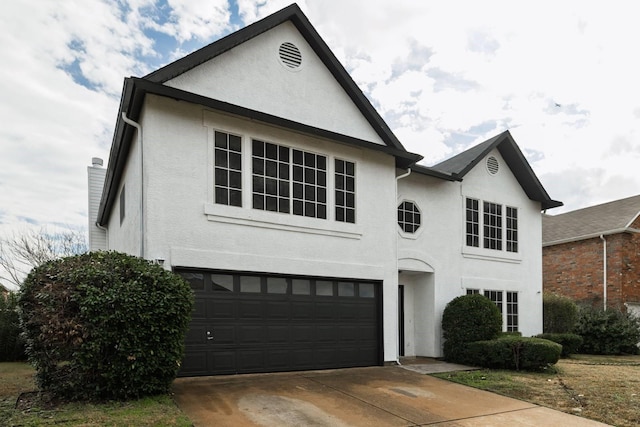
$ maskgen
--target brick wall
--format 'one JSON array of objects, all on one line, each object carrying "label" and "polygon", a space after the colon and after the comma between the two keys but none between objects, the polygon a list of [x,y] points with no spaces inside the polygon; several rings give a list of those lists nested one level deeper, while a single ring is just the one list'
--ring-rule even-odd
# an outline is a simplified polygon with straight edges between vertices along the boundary
[{"label": "brick wall", "polygon": [[[543,248],[543,271],[544,291],[555,293],[569,297],[578,302],[587,303],[602,307],[603,303],[603,241],[597,237],[591,239],[551,246]],[[613,235],[605,236],[607,243],[607,307],[616,307],[624,310],[624,302],[640,302],[640,234],[620,233]],[[640,224],[640,217],[636,222]]]}]

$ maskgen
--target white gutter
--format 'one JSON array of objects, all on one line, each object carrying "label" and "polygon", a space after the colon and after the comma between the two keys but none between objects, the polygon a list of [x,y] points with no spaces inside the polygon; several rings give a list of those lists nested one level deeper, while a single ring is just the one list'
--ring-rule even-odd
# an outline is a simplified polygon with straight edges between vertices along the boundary
[{"label": "white gutter", "polygon": [[599,237],[603,242],[603,296],[604,312],[607,308],[607,242],[603,234]]},{"label": "white gutter", "polygon": [[144,230],[144,176],[143,147],[142,128],[140,124],[128,118],[123,110],[121,117],[124,122],[136,128],[137,130],[137,139],[140,151],[140,226],[140,252],[139,256],[144,259],[145,251],[145,247],[144,243],[145,239]]},{"label": "white gutter", "polygon": [[[399,180],[407,177],[411,174],[412,170],[409,168],[406,173],[403,174],[396,177],[396,204],[398,201],[398,184]],[[396,230],[396,271],[399,276],[399,262],[398,258],[399,250],[399,234]],[[399,337],[398,335],[397,343],[398,347],[397,357],[396,364],[401,365],[399,352],[400,354],[399,341]],[[396,330],[396,335],[399,331],[400,325],[397,325]],[[398,319],[399,315],[397,312],[395,318]],[[398,295],[398,291],[396,291],[396,298]],[[398,311],[400,308],[397,303]]]}]

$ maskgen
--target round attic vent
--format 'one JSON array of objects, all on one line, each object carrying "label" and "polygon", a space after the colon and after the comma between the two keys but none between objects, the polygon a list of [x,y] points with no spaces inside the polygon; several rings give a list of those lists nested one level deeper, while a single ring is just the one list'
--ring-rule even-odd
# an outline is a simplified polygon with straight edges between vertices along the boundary
[{"label": "round attic vent", "polygon": [[492,175],[494,175],[498,173],[499,169],[499,163],[497,159],[493,156],[491,156],[487,158],[486,165],[488,172]]},{"label": "round attic vent", "polygon": [[290,42],[285,42],[280,45],[279,50],[279,57],[281,62],[287,67],[291,69],[296,69],[300,67],[302,62],[302,58],[301,53],[297,46]]}]

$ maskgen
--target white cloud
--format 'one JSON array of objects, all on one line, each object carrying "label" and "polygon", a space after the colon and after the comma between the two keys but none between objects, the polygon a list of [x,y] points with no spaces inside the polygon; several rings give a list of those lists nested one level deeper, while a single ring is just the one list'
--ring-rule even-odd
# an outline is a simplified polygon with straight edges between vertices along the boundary
[{"label": "white cloud", "polygon": [[[640,38],[631,2],[525,1],[463,1],[431,2],[372,0],[305,0],[297,3],[408,149],[423,154],[430,165],[508,128],[529,157],[551,196],[565,201],[569,209],[640,193],[640,178],[636,172],[640,153],[640,79],[640,63],[635,60],[632,41]],[[107,157],[124,76],[141,76],[235,28],[234,16],[248,24],[290,4],[291,0],[239,0],[235,5],[223,0],[101,0],[44,2],[37,0],[25,0],[0,4],[0,53],[3,59],[0,77],[2,127],[0,131],[0,227],[27,220],[84,225],[86,212],[86,167],[93,156]]]}]

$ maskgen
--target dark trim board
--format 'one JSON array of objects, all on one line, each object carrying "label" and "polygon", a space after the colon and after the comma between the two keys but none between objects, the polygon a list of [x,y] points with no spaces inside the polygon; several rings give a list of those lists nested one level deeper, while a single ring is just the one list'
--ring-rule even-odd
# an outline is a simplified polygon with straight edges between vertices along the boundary
[{"label": "dark trim board", "polygon": [[266,274],[247,272],[186,269],[177,268],[173,270],[189,281],[195,294],[195,307],[190,327],[185,340],[185,355],[179,376],[192,376],[325,369],[382,365],[382,283],[373,281]]}]

